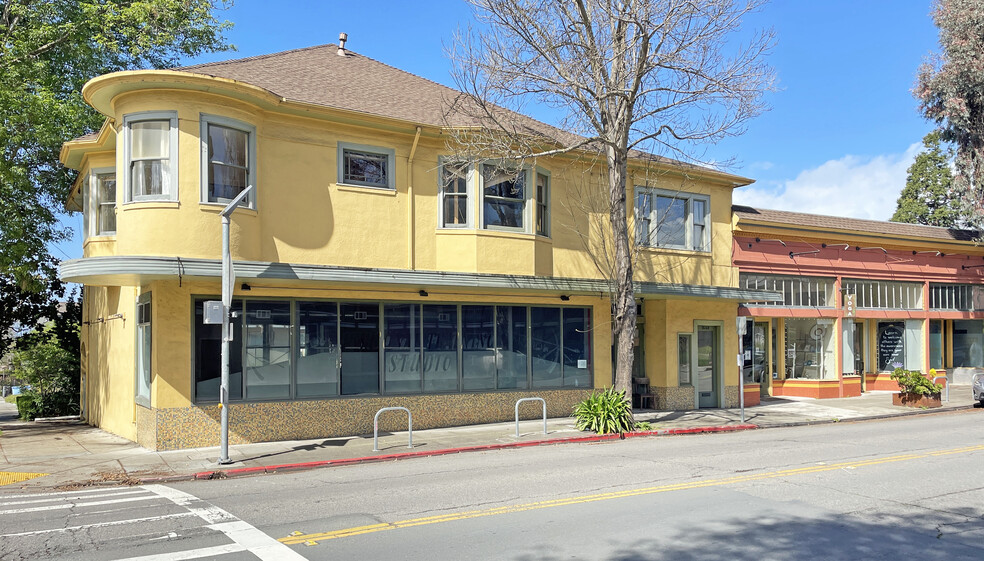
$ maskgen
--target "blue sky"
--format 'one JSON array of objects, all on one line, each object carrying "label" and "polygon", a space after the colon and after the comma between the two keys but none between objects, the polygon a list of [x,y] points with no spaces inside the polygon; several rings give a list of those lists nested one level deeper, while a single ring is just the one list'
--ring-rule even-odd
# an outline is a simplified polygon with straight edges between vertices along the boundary
[{"label": "blue sky", "polygon": [[[773,27],[779,41],[769,60],[777,73],[779,90],[766,97],[772,109],[749,124],[746,134],[707,148],[706,157],[717,161],[737,159],[730,171],[756,180],[756,184],[736,190],[734,202],[770,208],[884,220],[890,217],[905,179],[905,170],[921,147],[920,140],[933,127],[917,113],[917,104],[910,92],[918,66],[937,46],[937,31],[929,15],[931,0],[776,0],[748,19],[749,28]],[[236,0],[234,7],[220,15],[236,24],[226,35],[239,51],[188,59],[187,64],[244,57],[335,42],[341,30],[349,34],[348,49],[443,84],[452,85],[444,47],[457,27],[471,21],[470,9],[462,2],[453,0],[359,2],[280,0],[274,4],[266,0]],[[77,238],[56,250],[57,257],[81,256],[81,241]],[[80,231],[81,217],[69,217],[68,224]]]}]

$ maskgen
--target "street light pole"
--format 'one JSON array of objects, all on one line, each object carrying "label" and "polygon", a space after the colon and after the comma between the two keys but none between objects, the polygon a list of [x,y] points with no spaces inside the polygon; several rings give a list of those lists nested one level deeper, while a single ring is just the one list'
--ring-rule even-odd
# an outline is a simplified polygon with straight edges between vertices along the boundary
[{"label": "street light pole", "polygon": [[739,351],[737,359],[739,376],[739,385],[740,405],[741,423],[745,423],[744,376],[744,360],[743,339],[747,329],[747,323],[746,318],[739,315],[736,319],[736,325],[738,337],[738,347]]},{"label": "street light pole", "polygon": [[233,338],[230,320],[231,304],[235,280],[235,275],[232,263],[230,247],[230,216],[239,205],[249,194],[252,190],[253,186],[248,186],[220,212],[222,228],[222,306],[223,311],[221,356],[220,411],[221,437],[219,464],[227,464],[232,463],[228,453],[228,419],[230,364],[230,342]]}]

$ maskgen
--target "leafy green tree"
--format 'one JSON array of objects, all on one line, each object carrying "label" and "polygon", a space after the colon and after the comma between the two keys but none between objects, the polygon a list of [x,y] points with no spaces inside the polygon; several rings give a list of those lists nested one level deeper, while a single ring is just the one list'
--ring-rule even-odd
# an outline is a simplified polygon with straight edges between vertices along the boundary
[{"label": "leafy green tree", "polygon": [[30,397],[33,403],[29,410],[28,417],[44,417],[77,414],[79,410],[79,396],[80,382],[78,364],[78,353],[67,351],[52,337],[15,353],[11,364],[13,376],[29,387],[24,393]]},{"label": "leafy green tree", "polygon": [[906,184],[901,193],[897,203],[897,208],[890,221],[945,227],[955,227],[961,224],[961,216],[959,205],[953,197],[952,188],[952,174],[949,163],[949,156],[942,146],[939,131],[934,131],[924,137],[923,142],[925,149],[917,155],[912,165],[908,168]]},{"label": "leafy green tree", "polygon": [[920,109],[927,118],[938,124],[942,140],[955,146],[953,187],[960,200],[967,225],[980,228],[984,221],[984,70],[984,4],[977,0],[936,0],[932,14],[934,21],[939,30],[940,53],[920,67],[914,94],[920,102]]},{"label": "leafy green tree", "polygon": [[63,291],[62,283],[56,278],[55,263],[50,259],[41,264],[41,274],[18,279],[13,274],[0,272],[0,359],[12,348],[15,340],[31,329],[35,328],[42,319],[50,319],[56,316],[59,296]]},{"label": "leafy green tree", "polygon": [[81,88],[88,79],[108,72],[145,67],[163,68],[175,66],[180,58],[232,48],[225,40],[222,31],[232,24],[216,20],[214,13],[232,4],[227,0],[0,0],[0,190],[0,272],[18,287],[29,287],[52,277],[48,244],[66,239],[69,233],[58,221],[75,175],[60,165],[58,155],[62,142],[98,129],[103,119],[82,100]]}]

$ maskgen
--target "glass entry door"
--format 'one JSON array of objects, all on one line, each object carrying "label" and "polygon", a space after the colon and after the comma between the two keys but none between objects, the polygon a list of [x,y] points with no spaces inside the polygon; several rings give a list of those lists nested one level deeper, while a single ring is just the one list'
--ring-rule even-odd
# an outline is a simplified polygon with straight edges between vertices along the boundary
[{"label": "glass entry door", "polygon": [[698,325],[697,330],[697,380],[698,406],[702,408],[719,407],[720,366],[719,361],[719,339],[720,327],[714,326]]}]

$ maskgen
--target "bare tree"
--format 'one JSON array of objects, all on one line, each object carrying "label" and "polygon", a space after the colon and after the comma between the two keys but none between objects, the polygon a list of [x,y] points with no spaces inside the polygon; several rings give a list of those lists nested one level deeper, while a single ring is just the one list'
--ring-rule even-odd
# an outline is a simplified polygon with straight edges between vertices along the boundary
[{"label": "bare tree", "polygon": [[[626,182],[629,160],[665,165],[668,161],[657,153],[687,159],[695,147],[743,132],[744,122],[763,111],[762,93],[772,87],[773,73],[762,60],[774,41],[771,31],[751,33],[741,45],[732,41],[746,15],[760,6],[763,0],[471,0],[480,27],[459,32],[449,50],[455,81],[464,94],[450,105],[447,122],[452,131],[449,144],[454,151],[475,159],[496,158],[517,166],[531,159],[575,151],[602,171],[601,185],[607,184],[607,241],[604,273],[612,285],[614,333],[617,351],[615,388],[628,392],[630,387],[636,319],[632,238],[629,232]],[[559,112],[559,130],[519,115],[530,102]]]}]

